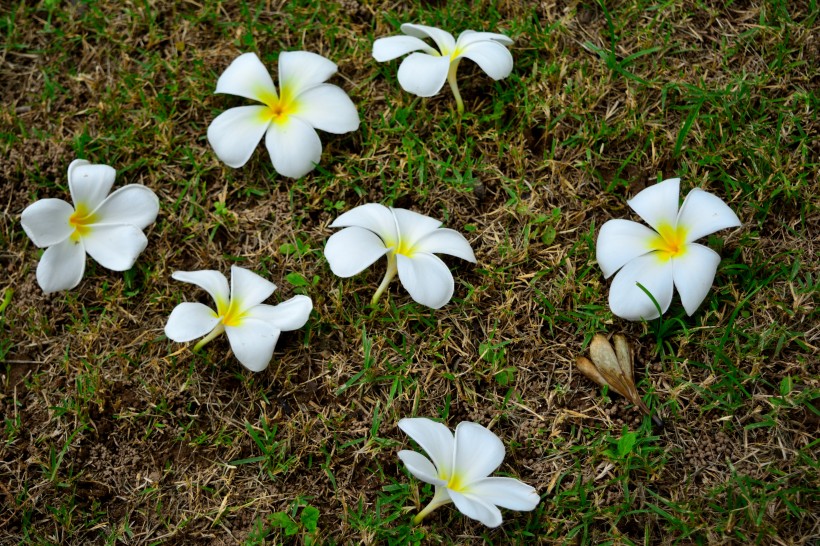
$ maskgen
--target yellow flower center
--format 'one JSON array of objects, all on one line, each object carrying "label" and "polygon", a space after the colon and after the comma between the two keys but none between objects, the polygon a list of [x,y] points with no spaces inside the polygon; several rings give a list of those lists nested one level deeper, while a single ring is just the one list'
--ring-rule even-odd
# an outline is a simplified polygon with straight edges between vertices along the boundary
[{"label": "yellow flower center", "polygon": [[[463,53],[464,49],[456,43],[452,50],[445,46],[444,47],[436,43],[436,47],[433,54],[438,56],[445,57],[449,57],[451,64],[458,57]],[[436,52],[436,48],[437,48],[441,48],[437,51]]]},{"label": "yellow flower center", "polygon": [[235,327],[240,325],[246,313],[242,310],[239,302],[235,299],[227,303],[223,300],[217,301],[217,315],[220,319],[222,324],[225,326]]},{"label": "yellow flower center", "polygon": [[396,244],[394,249],[394,253],[403,255],[407,257],[411,257],[415,254],[413,247],[408,245],[401,240]]},{"label": "yellow flower center", "polygon": [[685,239],[688,231],[682,226],[678,226],[674,227],[669,224],[661,224],[658,229],[658,234],[650,239],[649,245],[651,250],[657,251],[657,256],[660,261],[665,262],[675,257],[679,257],[685,254],[687,250]]},{"label": "yellow flower center", "polygon": [[268,91],[259,90],[257,94],[263,101],[267,107],[261,111],[261,117],[264,122],[271,122],[282,124],[286,123],[291,115],[295,114],[299,109],[299,103],[293,95],[290,86],[286,84],[283,87],[279,96]]},{"label": "yellow flower center", "polygon": [[[465,488],[461,481],[461,477],[455,472],[447,481],[447,488],[454,491],[458,492],[462,492]],[[447,479],[445,476],[440,479]]]},{"label": "yellow flower center", "polygon": [[79,203],[69,218],[69,223],[74,229],[70,236],[72,241],[77,242],[91,231],[91,225],[98,221],[97,217],[89,211],[85,204]]}]

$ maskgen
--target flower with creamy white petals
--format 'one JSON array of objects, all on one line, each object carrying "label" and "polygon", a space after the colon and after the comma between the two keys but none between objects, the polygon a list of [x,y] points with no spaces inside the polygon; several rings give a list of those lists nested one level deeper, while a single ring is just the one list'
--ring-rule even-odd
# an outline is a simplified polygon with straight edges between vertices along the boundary
[{"label": "flower with creamy white petals", "polygon": [[347,228],[332,235],[327,242],[324,252],[333,273],[341,277],[350,277],[359,273],[386,254],[388,260],[387,271],[371,302],[375,304],[396,274],[415,301],[432,308],[437,309],[448,303],[454,293],[454,281],[449,269],[435,253],[449,254],[475,263],[475,257],[468,241],[456,231],[440,227],[442,222],[418,213],[403,209],[391,208],[378,204],[364,204],[339,216],[330,226]]},{"label": "flower with creamy white petals", "polygon": [[174,308],[165,327],[166,337],[177,342],[186,342],[205,336],[194,347],[195,352],[222,333],[226,333],[233,353],[243,366],[254,372],[263,371],[268,365],[281,332],[295,330],[302,327],[306,322],[313,307],[310,297],[297,295],[284,302],[274,306],[261,303],[275,291],[276,285],[249,270],[232,265],[230,290],[224,274],[211,270],[173,272],[172,278],[199,286],[208,292],[216,303],[216,311],[203,304],[195,302],[182,302]]},{"label": "flower with creamy white petals", "polygon": [[[373,57],[380,62],[392,60],[406,54],[411,53],[400,65],[398,73],[399,82],[404,90],[422,97],[431,97],[438,93],[447,80],[457,101],[458,112],[464,112],[464,106],[458,87],[456,77],[457,68],[462,58],[470,59],[479,65],[482,70],[495,80],[503,79],[511,73],[513,66],[513,58],[507,47],[514,41],[503,34],[467,30],[461,33],[457,40],[448,32],[432,27],[408,23],[401,26],[401,30],[407,36],[396,36],[377,39],[373,46]],[[430,38],[436,44],[437,50],[424,42],[424,38]]]},{"label": "flower with creamy white petals", "polygon": [[355,131],[359,125],[358,111],[342,88],[324,82],[336,72],[338,66],[318,54],[302,51],[279,53],[279,93],[263,63],[254,53],[244,53],[234,60],[218,79],[215,92],[236,95],[257,101],[263,104],[236,107],[223,112],[208,126],[207,137],[217,156],[228,165],[235,168],[241,167],[247,162],[263,136],[275,170],[284,177],[299,178],[313,170],[321,159],[322,145],[316,129],[337,134]]},{"label": "flower with creamy white petals", "polygon": [[609,296],[609,305],[614,314],[628,320],[649,320],[659,317],[658,309],[641,286],[657,301],[663,314],[671,304],[674,285],[680,295],[686,313],[691,316],[702,303],[711,287],[721,257],[714,251],[693,241],[722,229],[742,225],[735,213],[717,196],[696,188],[690,191],[678,210],[680,178],[663,181],[638,193],[627,204],[654,229],[632,221],[619,219],[607,221],[601,228],[596,244],[596,257],[606,279],[620,270],[613,280]]},{"label": "flower with creamy white petals", "polygon": [[92,164],[85,160],[75,160],[68,167],[68,179],[73,205],[59,199],[43,199],[28,206],[22,213],[21,222],[23,229],[38,248],[46,247],[36,271],[37,282],[46,293],[72,289],[78,285],[84,274],[87,253],[102,266],[115,271],[125,271],[133,266],[138,256],[147,247],[147,239],[142,230],[155,221],[159,208],[158,198],[149,188],[138,184],[127,185],[108,195],[115,181],[116,171],[108,165]]},{"label": "flower with creamy white petals", "polygon": [[444,425],[426,418],[405,418],[400,420],[398,426],[407,434],[429,455],[429,459],[415,451],[403,450],[397,454],[411,474],[420,480],[435,486],[435,491],[432,501],[413,519],[416,524],[432,511],[442,505],[452,502],[465,515],[490,527],[497,527],[503,522],[499,507],[522,511],[532,511],[541,499],[534,488],[514,478],[488,476],[502,464],[505,454],[504,445],[494,433],[479,424],[463,421],[456,426],[455,435]]}]

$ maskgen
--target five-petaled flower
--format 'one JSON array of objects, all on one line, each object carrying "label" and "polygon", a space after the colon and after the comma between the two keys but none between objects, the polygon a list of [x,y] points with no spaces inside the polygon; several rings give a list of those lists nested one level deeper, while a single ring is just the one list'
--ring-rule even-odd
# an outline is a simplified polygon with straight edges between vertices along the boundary
[{"label": "five-petaled flower", "polygon": [[194,348],[195,352],[222,332],[226,333],[234,355],[248,369],[255,372],[264,370],[268,365],[281,332],[295,330],[302,327],[306,322],[312,309],[312,302],[308,296],[297,295],[275,306],[262,304],[276,289],[276,285],[249,270],[232,265],[230,290],[225,275],[215,270],[179,271],[172,274],[173,279],[197,285],[207,291],[216,303],[216,312],[204,304],[193,302],[182,302],[174,308],[165,327],[166,337],[177,342],[187,342],[206,335]]},{"label": "five-petaled flower", "polygon": [[298,51],[279,53],[279,94],[265,66],[254,53],[245,53],[236,58],[218,79],[215,92],[236,95],[258,101],[264,104],[231,108],[215,118],[208,128],[207,137],[217,156],[228,165],[235,168],[241,167],[247,162],[263,136],[275,170],[285,177],[300,178],[315,168],[321,157],[322,145],[315,129],[337,134],[355,131],[359,125],[358,111],[342,88],[324,82],[336,72],[337,66],[329,60],[315,53]]},{"label": "five-petaled flower", "polygon": [[490,527],[498,527],[503,519],[499,507],[522,511],[532,511],[541,499],[534,488],[514,478],[488,476],[502,464],[505,454],[504,445],[494,433],[479,424],[463,421],[456,426],[455,435],[444,425],[426,418],[403,418],[397,425],[415,441],[429,455],[429,459],[416,451],[402,450],[397,454],[411,474],[420,480],[435,486],[435,494],[428,505],[413,519],[417,523],[432,511],[442,505],[451,502],[465,515]]},{"label": "five-petaled flower", "polygon": [[690,191],[678,210],[680,178],[666,180],[643,190],[628,202],[629,206],[654,229],[632,221],[619,219],[607,221],[601,228],[597,241],[596,256],[606,279],[620,269],[610,287],[609,304],[613,314],[629,320],[654,319],[660,315],[651,299],[638,285],[643,286],[657,302],[663,314],[671,304],[674,285],[679,293],[686,313],[691,316],[704,300],[712,284],[720,258],[716,252],[693,241],[719,230],[742,225],[735,213],[717,196],[696,188]]},{"label": "five-petaled flower", "polygon": [[23,212],[21,218],[22,227],[37,247],[47,247],[38,265],[36,273],[38,283],[45,293],[71,289],[78,285],[84,274],[87,253],[102,266],[115,271],[125,271],[133,266],[138,256],[147,247],[147,239],[142,230],[155,221],[159,208],[158,198],[149,188],[138,184],[127,185],[108,195],[115,181],[116,171],[108,165],[92,164],[85,160],[75,160],[68,167],[68,182],[74,206],[60,199],[43,199],[28,206]]},{"label": "five-petaled flower", "polygon": [[409,210],[388,207],[378,204],[364,204],[339,216],[330,226],[347,228],[332,235],[327,242],[324,252],[333,273],[341,277],[350,277],[357,274],[386,254],[388,261],[387,271],[383,280],[373,297],[372,303],[376,302],[397,273],[402,283],[416,302],[437,309],[448,303],[454,293],[454,280],[447,266],[434,253],[450,254],[475,263],[476,259],[468,241],[456,231],[440,227],[442,222]]},{"label": "five-petaled flower", "polygon": [[[513,58],[507,47],[513,43],[512,39],[502,34],[466,30],[460,34],[457,40],[448,32],[432,27],[414,24],[402,24],[401,29],[407,36],[396,36],[377,39],[373,45],[373,57],[380,62],[392,60],[406,54],[411,53],[400,65],[398,73],[399,82],[404,90],[422,97],[429,97],[438,93],[446,80],[450,85],[457,102],[457,110],[463,113],[464,107],[457,84],[456,73],[461,58],[469,58],[479,65],[483,71],[495,80],[503,79],[509,75],[513,67]],[[425,37],[434,41],[438,49],[433,48],[423,41]]]}]

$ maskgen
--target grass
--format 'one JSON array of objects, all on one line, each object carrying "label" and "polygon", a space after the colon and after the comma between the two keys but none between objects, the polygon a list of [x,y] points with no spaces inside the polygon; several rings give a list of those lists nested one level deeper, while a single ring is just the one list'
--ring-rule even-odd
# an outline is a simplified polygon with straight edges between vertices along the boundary
[{"label": "grass", "polygon": [[[375,2],[110,3],[45,1],[5,3],[0,9],[0,154],[0,265],[5,273],[0,284],[0,544],[416,544],[427,543],[808,544],[818,536],[818,227],[817,176],[820,160],[818,5],[815,0],[552,2],[402,3]],[[723,256],[712,290],[696,314],[687,317],[677,297],[662,320],[628,324],[608,312],[608,284],[594,260],[597,231],[609,218],[635,218],[624,201],[651,183],[674,176],[719,195],[739,214],[743,228],[718,232],[705,241]],[[212,94],[218,76],[240,52],[255,51],[275,76],[279,50],[318,51],[340,65],[333,82],[348,91],[363,120],[357,133],[323,136],[322,164],[296,182],[277,176],[263,147],[238,171],[219,163],[204,137],[211,119],[244,99]],[[67,198],[66,166],[77,157],[116,167],[118,184],[143,183],[159,194],[161,215],[148,232],[149,246],[131,271],[115,274],[88,260],[85,278],[74,291],[45,296],[34,276],[39,253],[18,223],[21,210],[38,198]],[[447,259],[457,281],[453,301],[438,312],[416,305],[395,281],[376,306],[368,305],[385,263],[350,279],[334,278],[322,254],[330,222],[342,212],[365,202],[379,202],[435,216],[470,239],[479,264]],[[490,530],[444,506],[415,527],[410,520],[434,492],[407,474],[395,453],[413,446],[395,424],[407,415],[440,418],[451,427],[466,419],[491,427],[508,447],[500,472],[536,486],[543,500],[532,513],[504,512],[504,525]],[[269,369],[256,375],[242,369],[222,338],[198,354],[165,338],[161,329],[176,303],[201,297],[169,277],[174,270],[228,269],[232,263],[249,267],[280,286],[272,302],[307,293],[316,309],[304,329],[282,335]],[[404,93],[395,78],[398,62],[376,63],[370,56],[372,41],[411,21],[445,28],[501,31],[515,38],[513,74],[495,83],[467,60],[458,69],[467,112],[459,118],[449,89],[427,100]],[[596,332],[625,332],[635,344],[638,388],[668,424],[660,431],[616,394],[603,393],[573,368]]]}]

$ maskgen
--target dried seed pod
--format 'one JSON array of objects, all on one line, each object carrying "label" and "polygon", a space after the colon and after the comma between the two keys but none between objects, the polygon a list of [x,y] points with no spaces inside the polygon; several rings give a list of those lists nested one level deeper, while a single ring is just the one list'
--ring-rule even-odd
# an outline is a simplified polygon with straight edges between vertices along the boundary
[{"label": "dried seed pod", "polygon": [[625,336],[616,333],[613,337],[615,352],[618,362],[624,374],[634,386],[634,353]]},{"label": "dried seed pod", "polygon": [[641,398],[635,385],[633,369],[634,353],[628,341],[623,335],[617,334],[613,336],[615,347],[614,349],[606,337],[597,333],[593,338],[590,347],[590,353],[591,361],[583,356],[576,358],[576,365],[583,374],[601,386],[607,386],[612,390],[629,400],[639,408],[642,412],[651,417],[654,424],[659,427],[665,426],[661,418],[650,411]]},{"label": "dried seed pod", "polygon": [[599,373],[597,369],[591,361],[585,357],[580,356],[576,358],[576,365],[582,373],[595,382],[600,386],[609,386],[605,378]]},{"label": "dried seed pod", "polygon": [[631,371],[628,376],[624,375],[622,368],[611,345],[605,336],[597,334],[593,338],[590,347],[590,354],[592,361],[600,374],[606,381],[609,386],[619,394],[631,400],[634,387]]}]

